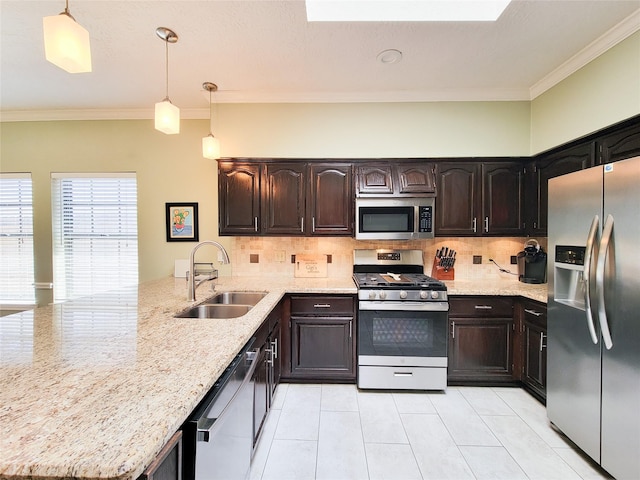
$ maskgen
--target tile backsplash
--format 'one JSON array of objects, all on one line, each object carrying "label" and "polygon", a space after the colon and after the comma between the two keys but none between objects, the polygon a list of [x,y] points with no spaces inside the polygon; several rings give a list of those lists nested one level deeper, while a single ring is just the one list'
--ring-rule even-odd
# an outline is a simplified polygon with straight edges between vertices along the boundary
[{"label": "tile backsplash", "polygon": [[[436,250],[444,246],[456,250],[455,280],[465,280],[501,278],[509,275],[499,271],[498,267],[488,260],[492,259],[503,268],[517,274],[517,265],[510,263],[511,257],[522,251],[528,237],[440,237],[428,240],[410,241],[366,241],[340,237],[234,237],[230,251],[232,272],[233,276],[277,276],[294,277],[294,266],[292,255],[307,253],[313,253],[331,255],[326,277],[342,277],[351,275],[354,249],[392,248],[399,249],[421,249],[424,253],[425,273],[430,274],[433,260]],[[538,240],[546,252],[547,238],[538,238]],[[473,256],[482,256],[481,264],[473,264]],[[514,281],[518,275],[513,275]]]}]

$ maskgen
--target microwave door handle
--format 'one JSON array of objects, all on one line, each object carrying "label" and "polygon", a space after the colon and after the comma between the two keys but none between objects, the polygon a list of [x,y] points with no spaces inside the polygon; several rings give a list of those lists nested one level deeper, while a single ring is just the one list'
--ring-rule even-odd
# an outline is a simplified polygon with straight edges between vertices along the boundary
[{"label": "microwave door handle", "polygon": [[593,344],[598,344],[598,336],[595,328],[594,315],[592,308],[591,291],[591,266],[595,250],[596,257],[598,253],[596,250],[596,242],[598,234],[600,220],[598,215],[595,215],[592,221],[587,240],[585,257],[584,260],[583,281],[585,305],[588,329]]},{"label": "microwave door handle", "polygon": [[605,280],[605,268],[610,249],[613,249],[613,244],[610,243],[613,232],[614,224],[614,217],[609,213],[605,222],[602,235],[596,269],[596,286],[598,297],[598,310],[600,326],[605,347],[609,350],[613,347],[612,339],[607,317],[604,294]]}]

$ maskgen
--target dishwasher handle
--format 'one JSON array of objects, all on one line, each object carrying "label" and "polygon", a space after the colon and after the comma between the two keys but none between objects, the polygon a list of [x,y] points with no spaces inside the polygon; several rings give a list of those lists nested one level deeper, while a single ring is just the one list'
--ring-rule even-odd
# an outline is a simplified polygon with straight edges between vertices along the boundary
[{"label": "dishwasher handle", "polygon": [[[215,433],[217,429],[217,425],[221,424],[228,411],[230,411],[230,407],[242,391],[253,376],[257,367],[260,348],[246,351],[243,356],[245,362],[251,362],[250,366],[244,376],[241,383],[236,389],[232,396],[216,418],[210,418],[203,414],[197,421],[197,441],[202,442],[209,442],[209,440]],[[241,362],[236,367],[236,369],[243,363]],[[224,388],[229,388],[227,384]],[[215,398],[211,403],[215,402]]]}]

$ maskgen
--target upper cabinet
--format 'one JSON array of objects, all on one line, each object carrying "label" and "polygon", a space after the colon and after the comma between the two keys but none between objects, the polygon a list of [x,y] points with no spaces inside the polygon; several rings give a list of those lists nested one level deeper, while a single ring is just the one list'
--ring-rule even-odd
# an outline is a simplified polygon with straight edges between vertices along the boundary
[{"label": "upper cabinet", "polygon": [[598,164],[604,164],[638,156],[640,156],[640,123],[638,123],[615,133],[602,137],[597,140],[598,146]]},{"label": "upper cabinet", "polygon": [[548,180],[555,177],[593,166],[596,152],[595,142],[589,142],[584,144],[572,147],[546,155],[530,163],[527,168],[528,178],[528,183],[526,196],[527,200],[527,233],[531,236],[547,236],[548,195]]},{"label": "upper cabinet", "polygon": [[229,161],[219,161],[219,235],[265,235],[284,236],[329,235],[353,235],[353,181],[351,164],[327,162],[260,162],[252,163]]},{"label": "upper cabinet", "polygon": [[356,166],[357,190],[356,194],[361,197],[390,196],[436,196],[435,164],[427,162],[414,162],[410,163],[392,160],[388,162],[382,162]]},{"label": "upper cabinet", "polygon": [[524,171],[522,161],[497,161],[495,162],[445,162],[438,164],[437,173],[436,222],[436,236],[495,236],[499,235],[518,236],[524,233]]}]

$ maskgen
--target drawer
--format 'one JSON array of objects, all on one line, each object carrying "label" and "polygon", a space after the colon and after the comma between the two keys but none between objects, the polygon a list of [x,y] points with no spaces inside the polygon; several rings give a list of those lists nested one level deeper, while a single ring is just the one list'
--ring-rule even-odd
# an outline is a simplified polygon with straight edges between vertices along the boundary
[{"label": "drawer", "polygon": [[325,296],[319,295],[317,296],[291,296],[291,315],[339,315],[354,316],[354,296]]},{"label": "drawer", "polygon": [[523,319],[530,323],[536,324],[546,329],[547,319],[547,309],[546,305],[530,301],[526,301],[521,304]]},{"label": "drawer", "polygon": [[383,366],[359,366],[358,371],[357,384],[358,388],[367,389],[375,389],[428,390],[444,390],[447,386],[447,367],[405,367]]},{"label": "drawer", "polygon": [[472,297],[449,297],[450,306],[449,317],[507,317],[511,318],[513,315],[513,299],[510,297],[486,296],[476,296]]}]

